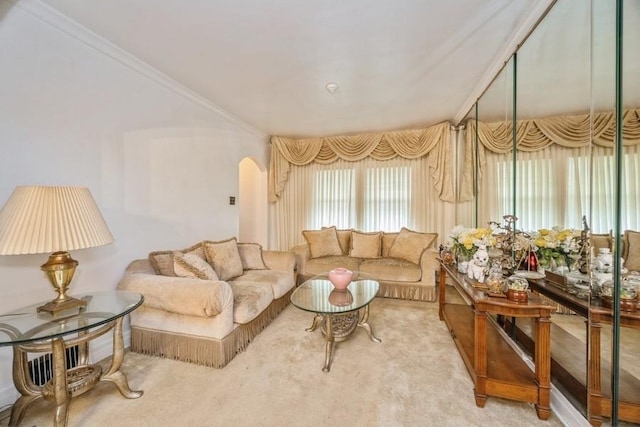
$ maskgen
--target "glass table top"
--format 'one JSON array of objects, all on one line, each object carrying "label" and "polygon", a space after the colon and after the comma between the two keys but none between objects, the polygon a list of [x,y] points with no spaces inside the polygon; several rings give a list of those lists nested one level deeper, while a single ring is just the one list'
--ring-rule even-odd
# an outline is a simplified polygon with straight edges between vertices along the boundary
[{"label": "glass table top", "polygon": [[38,313],[36,309],[44,303],[35,304],[4,314],[0,315],[0,346],[7,346],[47,340],[90,329],[110,322],[129,313],[141,305],[144,299],[142,295],[130,291],[112,291],[96,292],[79,295],[74,295],[75,298],[87,300],[87,307],[77,308],[62,312],[55,315],[45,312]]},{"label": "glass table top", "polygon": [[329,314],[338,313],[343,313],[358,310],[369,304],[375,297],[379,288],[379,283],[371,276],[358,272],[354,272],[354,277],[346,290],[342,291],[336,290],[328,278],[327,274],[316,276],[308,280],[295,289],[291,296],[291,302],[295,307],[309,312]]}]

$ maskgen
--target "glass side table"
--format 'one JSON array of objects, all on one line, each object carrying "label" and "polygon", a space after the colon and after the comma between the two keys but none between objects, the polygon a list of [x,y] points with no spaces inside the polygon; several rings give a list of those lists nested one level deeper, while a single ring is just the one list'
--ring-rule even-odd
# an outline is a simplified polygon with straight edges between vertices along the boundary
[{"label": "glass side table", "polygon": [[[130,390],[126,376],[120,370],[124,357],[124,343],[122,331],[123,317],[141,305],[144,299],[142,295],[132,292],[114,290],[80,295],[76,297],[87,301],[87,306],[52,315],[44,312],[38,313],[37,309],[42,303],[35,304],[0,316],[0,342],[0,346],[13,346],[13,379],[15,387],[21,395],[13,405],[9,425],[14,426],[19,424],[25,411],[32,403],[40,398],[54,401],[56,405],[54,420],[54,426],[66,426],[68,418],[68,408],[72,397],[79,395],[89,390],[100,381],[113,382],[124,397],[134,399],[140,397],[144,392]],[[89,347],[90,341],[103,335],[113,330],[113,351],[111,364],[107,372],[102,372],[101,366],[88,363]],[[52,379],[43,386],[35,385],[29,374],[27,353],[52,353]],[[66,349],[78,346],[78,365],[67,370]]]}]

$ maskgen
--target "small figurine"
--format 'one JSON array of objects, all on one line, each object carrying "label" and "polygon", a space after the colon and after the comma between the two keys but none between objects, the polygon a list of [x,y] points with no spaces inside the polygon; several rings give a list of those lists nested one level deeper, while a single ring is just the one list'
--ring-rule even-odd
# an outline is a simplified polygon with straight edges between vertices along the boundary
[{"label": "small figurine", "polygon": [[478,247],[478,249],[473,256],[472,260],[468,264],[467,274],[470,279],[475,279],[480,283],[484,283],[485,278],[485,274],[487,270],[487,266],[489,261],[489,256],[485,246],[483,245]]}]

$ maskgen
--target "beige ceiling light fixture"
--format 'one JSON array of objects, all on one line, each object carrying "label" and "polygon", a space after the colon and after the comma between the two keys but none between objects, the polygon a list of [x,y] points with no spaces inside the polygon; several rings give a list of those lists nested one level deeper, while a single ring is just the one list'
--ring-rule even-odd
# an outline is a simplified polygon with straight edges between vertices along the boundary
[{"label": "beige ceiling light fixture", "polygon": [[326,88],[327,92],[334,94],[339,88],[338,84],[333,82],[330,82],[325,86],[325,90]]}]

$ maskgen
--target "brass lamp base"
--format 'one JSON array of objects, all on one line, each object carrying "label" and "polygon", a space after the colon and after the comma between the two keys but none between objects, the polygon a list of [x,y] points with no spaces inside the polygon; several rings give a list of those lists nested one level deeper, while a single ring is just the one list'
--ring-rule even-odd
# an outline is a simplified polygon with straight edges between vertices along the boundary
[{"label": "brass lamp base", "polygon": [[57,298],[37,308],[37,312],[47,312],[53,315],[63,311],[78,307],[86,307],[87,303],[86,301],[70,297],[66,293],[78,263],[76,260],[72,259],[68,252],[55,252],[49,256],[48,262],[44,264],[40,267],[47,275],[52,285],[58,294]]},{"label": "brass lamp base", "polygon": [[37,313],[46,312],[55,315],[61,312],[69,310],[78,307],[83,308],[87,306],[87,301],[70,297],[68,299],[63,301],[53,300],[37,308]]}]

